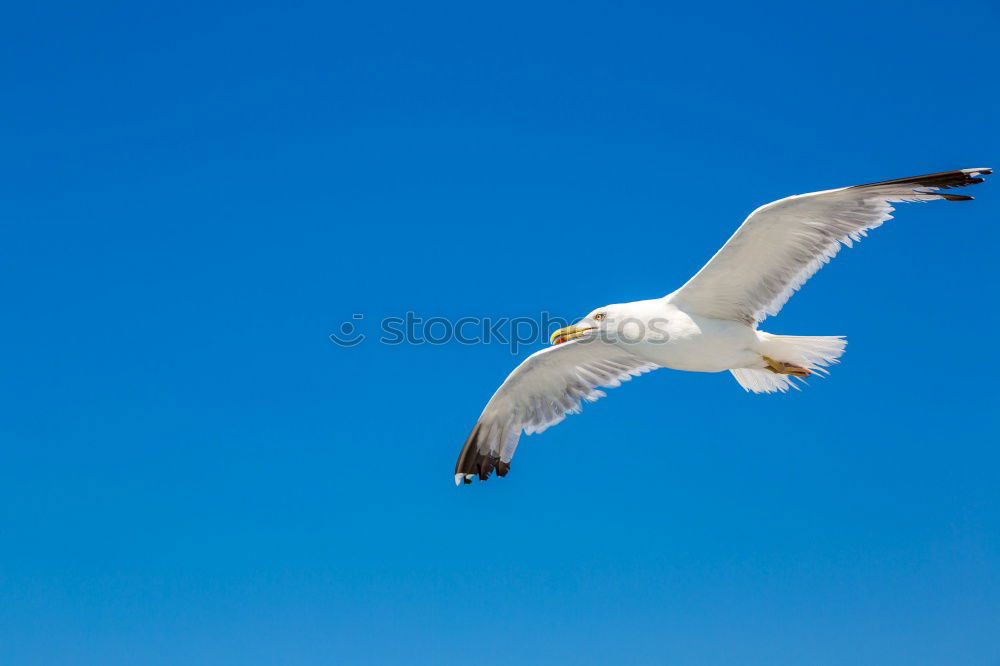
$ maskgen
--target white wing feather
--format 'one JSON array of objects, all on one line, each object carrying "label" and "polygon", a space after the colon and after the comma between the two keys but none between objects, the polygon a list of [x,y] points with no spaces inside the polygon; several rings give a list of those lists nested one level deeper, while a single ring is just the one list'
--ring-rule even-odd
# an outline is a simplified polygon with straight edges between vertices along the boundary
[{"label": "white wing feather", "polygon": [[688,311],[711,317],[744,321],[751,325],[777,313],[793,293],[845,245],[849,247],[872,229],[892,218],[893,203],[972,199],[968,196],[946,193],[940,190],[983,182],[982,176],[992,172],[987,168],[973,168],[798,195],[771,202],[755,210],[705,266],[682,287],[668,297],[675,303]]},{"label": "white wing feather", "polygon": [[606,394],[598,388],[615,388],[625,381],[658,367],[640,359],[618,347],[595,338],[585,338],[542,349],[526,359],[512,372],[490,399],[462,449],[456,465],[455,481],[470,483],[475,476],[485,481],[494,469],[502,476],[506,473],[522,432],[529,434],[539,433],[560,422],[568,415],[581,412],[582,401],[594,402]]}]

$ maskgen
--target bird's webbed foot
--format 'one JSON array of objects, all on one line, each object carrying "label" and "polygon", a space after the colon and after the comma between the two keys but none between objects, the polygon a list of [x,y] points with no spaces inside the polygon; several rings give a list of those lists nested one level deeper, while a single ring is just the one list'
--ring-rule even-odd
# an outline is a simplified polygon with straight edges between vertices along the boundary
[{"label": "bird's webbed foot", "polygon": [[795,364],[779,361],[762,355],[762,358],[766,364],[767,369],[777,374],[783,374],[798,377],[807,377],[812,373],[806,368]]}]

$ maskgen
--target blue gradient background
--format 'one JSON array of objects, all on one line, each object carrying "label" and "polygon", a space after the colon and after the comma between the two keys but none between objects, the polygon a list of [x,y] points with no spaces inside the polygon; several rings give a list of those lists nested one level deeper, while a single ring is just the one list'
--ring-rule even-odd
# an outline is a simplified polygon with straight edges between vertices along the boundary
[{"label": "blue gradient background", "polygon": [[508,478],[462,489],[452,486],[453,459],[486,399],[518,360],[503,346],[334,346],[326,337],[357,312],[370,335],[383,316],[580,316],[599,304],[665,295],[694,273],[753,207],[787,194],[955,168],[999,164],[996,3],[692,3],[92,3],[8,4],[0,29],[3,323],[0,332],[0,662],[6,665],[347,664],[1000,665],[1000,512],[996,261],[1000,189],[979,185],[975,203],[913,206],[818,274],[766,329],[788,334],[847,334],[852,344],[831,376],[792,396],[746,396],[728,375],[653,372],[543,435],[524,439]]}]

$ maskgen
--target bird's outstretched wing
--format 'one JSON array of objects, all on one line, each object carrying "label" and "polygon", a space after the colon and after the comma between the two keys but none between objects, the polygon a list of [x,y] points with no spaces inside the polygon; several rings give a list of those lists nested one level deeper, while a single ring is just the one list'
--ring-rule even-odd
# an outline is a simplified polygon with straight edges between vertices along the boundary
[{"label": "bird's outstretched wing", "polygon": [[461,450],[455,469],[455,483],[471,483],[475,476],[485,481],[495,469],[500,477],[506,474],[522,432],[529,434],[539,433],[563,420],[567,415],[580,412],[582,399],[593,403],[606,394],[598,388],[615,388],[622,382],[658,367],[634,356],[621,348],[597,339],[579,339],[543,349],[531,355],[513,371],[490,399]]},{"label": "bird's outstretched wing", "polygon": [[973,197],[942,191],[983,182],[983,176],[993,172],[988,168],[970,168],[792,196],[769,203],[755,210],[705,266],[682,287],[670,296],[671,300],[688,311],[711,317],[744,321],[751,325],[777,313],[794,292],[845,245],[849,247],[872,229],[891,218],[895,203],[931,201],[941,199],[949,201],[969,200]]}]

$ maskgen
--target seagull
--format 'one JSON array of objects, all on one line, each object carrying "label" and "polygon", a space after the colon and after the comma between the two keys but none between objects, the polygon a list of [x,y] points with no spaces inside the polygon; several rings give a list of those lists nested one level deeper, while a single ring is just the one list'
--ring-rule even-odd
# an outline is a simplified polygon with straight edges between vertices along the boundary
[{"label": "seagull", "polygon": [[505,477],[522,433],[529,435],[541,432],[581,410],[582,401],[593,402],[606,395],[602,390],[658,368],[703,372],[729,371],[744,390],[755,393],[786,392],[803,378],[822,373],[841,356],[848,341],[842,336],[795,336],[770,334],[756,328],[768,315],[776,315],[791,295],[840,250],[893,217],[894,204],[937,200],[964,201],[973,197],[944,190],[982,183],[990,168],[970,168],[789,196],[755,209],[723,246],[685,285],[664,297],[598,307],[576,323],[551,333],[551,345],[529,356],[505,380],[486,405],[459,454],[454,477],[456,484],[488,479],[493,471]]}]

